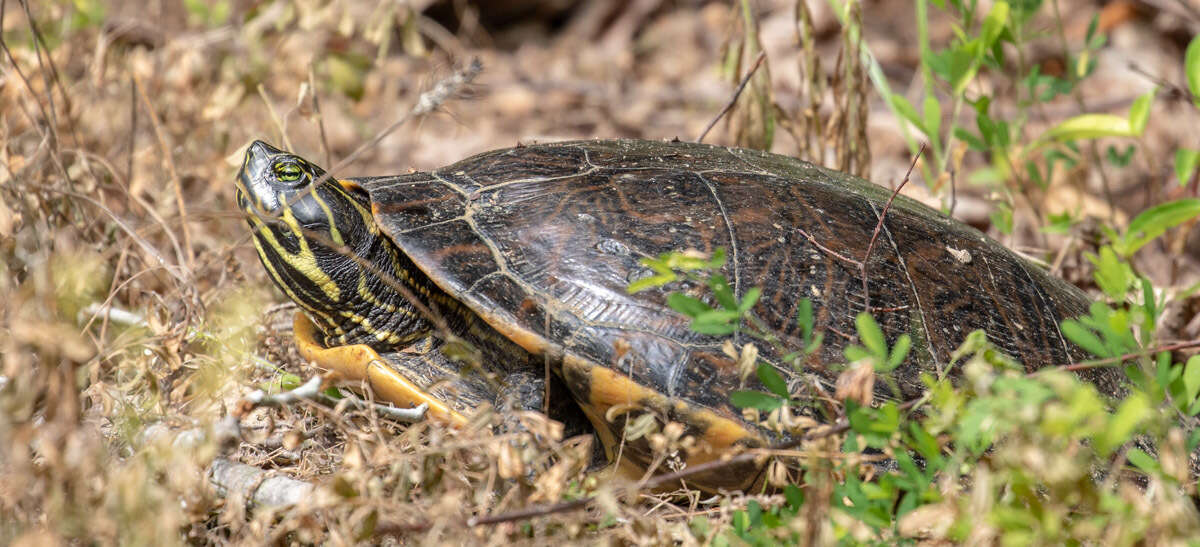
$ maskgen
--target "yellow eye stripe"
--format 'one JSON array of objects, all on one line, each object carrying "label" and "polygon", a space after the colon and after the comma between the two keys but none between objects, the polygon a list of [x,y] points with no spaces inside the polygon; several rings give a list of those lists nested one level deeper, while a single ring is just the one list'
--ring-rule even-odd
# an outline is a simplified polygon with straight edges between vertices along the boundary
[{"label": "yellow eye stripe", "polygon": [[311,195],[324,212],[326,217],[330,219],[329,226],[330,237],[333,243],[340,246],[344,245],[344,241],[335,221],[335,217],[331,209],[324,199],[315,190],[311,190]]},{"label": "yellow eye stripe", "polygon": [[[283,259],[282,255],[289,255],[283,247],[279,245],[269,227],[267,226],[255,216],[249,216],[254,225],[253,229],[256,235],[252,239],[262,262],[271,276],[290,299],[300,305],[314,317],[318,318],[338,336],[345,335],[344,331],[332,317],[309,303],[307,299],[303,298],[292,289],[290,283],[276,270],[272,256],[278,256],[290,264],[287,259]],[[270,253],[263,245],[263,239],[268,239],[270,244]]]},{"label": "yellow eye stripe", "polygon": [[[309,243],[303,232],[289,205],[284,209],[281,219],[291,230],[296,237],[301,251],[294,255],[286,251],[279,253],[289,266],[319,287],[331,301],[338,302],[342,300],[340,287],[319,266]],[[283,246],[274,238],[274,233],[268,230],[264,235],[273,248],[283,250]]]}]

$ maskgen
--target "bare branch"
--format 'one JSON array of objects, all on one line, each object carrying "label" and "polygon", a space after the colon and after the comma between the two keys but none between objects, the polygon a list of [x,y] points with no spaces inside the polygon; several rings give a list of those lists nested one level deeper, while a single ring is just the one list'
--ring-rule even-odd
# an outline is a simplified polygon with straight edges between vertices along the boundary
[{"label": "bare branch", "polygon": [[212,463],[208,472],[208,479],[221,495],[228,497],[239,497],[254,505],[270,507],[297,505],[311,500],[317,489],[315,485],[311,483],[277,475],[253,466],[234,462],[224,458],[216,458]]},{"label": "bare branch", "polygon": [[765,59],[765,51],[761,51],[751,68],[742,80],[729,101],[718,114],[710,122],[696,139],[697,144],[702,142],[705,137],[722,117],[724,117],[733,107],[751,78],[756,72]]},{"label": "bare branch", "polygon": [[[262,406],[273,407],[285,406],[303,401],[312,401],[332,405],[341,402],[322,393],[322,385],[325,379],[321,376],[315,376],[302,385],[292,390],[274,394],[269,394],[260,389],[250,393],[242,400],[246,406],[242,409],[242,415],[254,408]],[[418,422],[423,420],[428,409],[428,404],[424,403],[412,408],[401,408],[383,404],[371,403],[355,398],[347,398],[345,402],[358,409],[365,409],[369,408],[381,415],[398,421],[409,422]]]},{"label": "bare branch", "polygon": [[904,178],[892,193],[879,216],[879,218],[863,258],[859,265],[861,272],[861,278],[864,302],[864,311],[870,312],[871,311],[867,268],[871,254],[887,214],[894,199],[905,185],[909,182],[911,174],[926,147],[925,143],[923,143],[915,156]]}]

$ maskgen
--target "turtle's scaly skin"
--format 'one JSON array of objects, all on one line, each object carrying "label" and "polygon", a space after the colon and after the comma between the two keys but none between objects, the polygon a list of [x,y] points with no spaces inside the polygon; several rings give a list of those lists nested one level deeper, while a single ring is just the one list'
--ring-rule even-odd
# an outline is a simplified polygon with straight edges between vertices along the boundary
[{"label": "turtle's scaly skin", "polygon": [[[721,340],[690,331],[687,319],[666,306],[666,294],[681,289],[703,297],[699,288],[682,283],[629,295],[628,284],[652,272],[638,261],[670,251],[725,249],[729,258],[723,272],[739,297],[753,286],[764,291],[751,312],[791,350],[802,346],[795,313],[802,297],[812,300],[817,330],[826,332],[824,348],[806,362],[806,370],[828,387],[837,375],[824,365],[838,363],[867,299],[855,260],[862,260],[890,191],[792,158],[748,150],[687,143],[609,140],[526,146],[481,154],[433,172],[342,181],[342,187],[365,192],[379,230],[391,238],[402,256],[400,274],[431,288],[430,299],[459,321],[464,338],[483,341],[485,355],[507,371],[536,366],[547,359],[611,448],[620,436],[626,418],[649,410],[662,420],[680,422],[709,449],[696,452],[689,463],[707,461],[732,445],[761,446],[769,436],[743,420],[728,395],[743,386],[742,371],[721,350]],[[981,328],[998,347],[1033,369],[1085,358],[1059,331],[1060,320],[1086,313],[1090,301],[1081,291],[1045,273],[975,230],[900,195],[891,206],[867,266],[869,303],[890,344],[905,332],[915,341],[909,358],[895,373],[904,400],[920,395],[919,373],[943,366],[968,333]],[[767,346],[760,354],[805,395],[816,397],[811,384]],[[752,470],[698,478],[704,487],[743,486],[753,477]],[[1083,373],[1107,394],[1120,391],[1119,374],[1107,368]],[[626,445],[624,455],[643,465],[651,458],[644,445]]]}]

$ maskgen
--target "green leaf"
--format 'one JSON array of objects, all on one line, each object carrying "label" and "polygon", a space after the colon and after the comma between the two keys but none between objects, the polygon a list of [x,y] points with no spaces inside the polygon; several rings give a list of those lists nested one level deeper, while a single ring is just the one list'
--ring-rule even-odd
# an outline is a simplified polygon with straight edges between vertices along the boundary
[{"label": "green leaf", "polygon": [[999,1],[995,3],[983,22],[980,34],[980,39],[982,43],[983,49],[990,49],[995,41],[999,38],[1001,34],[1008,22],[1010,9],[1008,2]]},{"label": "green leaf", "polygon": [[1126,454],[1126,458],[1130,463],[1147,473],[1156,474],[1161,470],[1160,463],[1144,451],[1136,447],[1128,450]]},{"label": "green leaf", "polygon": [[98,27],[102,25],[107,15],[107,11],[106,2],[98,0],[74,0],[73,4],[79,17],[79,21],[72,21],[72,25],[75,29],[86,27]]},{"label": "green leaf", "polygon": [[1194,174],[1200,161],[1200,150],[1194,150],[1181,148],[1176,150],[1175,155],[1175,173],[1181,186],[1186,185]]},{"label": "green leaf", "polygon": [[708,279],[708,284],[719,304],[727,310],[735,311],[738,310],[738,305],[737,300],[732,289],[723,275],[715,274]]},{"label": "green leaf", "polygon": [[892,94],[891,99],[891,103],[896,112],[903,118],[909,122],[917,129],[929,136],[925,128],[921,117],[917,112],[915,108],[904,96],[897,94]]},{"label": "green leaf", "polygon": [[1142,135],[1148,121],[1151,103],[1157,91],[1157,87],[1134,100],[1130,108],[1129,115],[1129,125],[1134,135]]},{"label": "green leaf", "polygon": [[1129,164],[1136,149],[1133,145],[1128,145],[1124,152],[1119,152],[1115,146],[1109,145],[1106,151],[1106,157],[1109,162],[1115,166],[1120,167],[1124,167]]},{"label": "green leaf", "polygon": [[934,94],[931,93],[926,96],[923,104],[924,126],[926,135],[932,139],[938,139],[940,134],[941,116],[942,114],[939,102]]},{"label": "green leaf", "polygon": [[1158,315],[1159,306],[1154,297],[1154,290],[1151,281],[1144,276],[1139,276],[1143,299],[1143,308],[1145,317],[1142,324],[1143,332],[1155,332],[1156,328],[1156,322]]},{"label": "green leaf", "polygon": [[1002,202],[997,202],[995,211],[990,214],[990,219],[993,225],[1002,233],[1007,234],[1011,234],[1013,229],[1013,217],[1014,212],[1012,208],[1008,203]]},{"label": "green leaf", "polygon": [[1110,420],[1109,427],[1103,431],[1096,448],[1105,456],[1109,455],[1112,450],[1128,441],[1140,423],[1149,417],[1151,408],[1149,400],[1142,392],[1134,392],[1123,400]]},{"label": "green leaf", "polygon": [[747,511],[749,515],[751,528],[759,528],[762,524],[762,518],[763,512],[760,504],[755,500],[750,500],[747,505]]},{"label": "green leaf", "polygon": [[964,128],[962,127],[956,127],[954,130],[955,137],[967,143],[968,147],[973,150],[982,151],[986,151],[987,147],[981,139]]},{"label": "green leaf", "polygon": [[789,484],[785,486],[784,493],[788,505],[793,511],[797,511],[804,505],[804,495],[803,490],[793,484]]},{"label": "green leaf", "polygon": [[875,356],[880,358],[880,361],[886,361],[887,357],[887,346],[883,333],[875,319],[868,313],[864,311],[859,313],[856,318],[856,326],[859,337],[865,347]]},{"label": "green leaf", "polygon": [[1107,114],[1096,114],[1092,113],[1076,116],[1062,122],[1045,132],[1037,141],[1089,139],[1112,136],[1133,136],[1137,134],[1132,127],[1128,118]]},{"label": "green leaf", "polygon": [[1068,319],[1061,322],[1061,330],[1063,335],[1080,347],[1097,357],[1109,357],[1109,352],[1101,340],[1089,329],[1083,326],[1079,321]]},{"label": "green leaf", "polygon": [[789,396],[789,392],[786,381],[780,375],[772,366],[766,363],[760,363],[755,371],[758,378],[769,391],[781,397],[785,398]]},{"label": "green leaf", "polygon": [[737,311],[723,310],[711,310],[697,315],[690,324],[690,328],[696,332],[702,334],[721,336],[731,334],[737,330],[738,325],[732,322],[738,318]]},{"label": "green leaf", "polygon": [[1065,234],[1069,233],[1071,229],[1078,221],[1070,212],[1064,212],[1060,214],[1049,213],[1048,218],[1049,223],[1041,228],[1044,233],[1055,234]]},{"label": "green leaf", "polygon": [[678,280],[678,276],[673,272],[667,272],[654,275],[635,280],[628,285],[627,292],[633,294],[647,289],[660,287]]},{"label": "green leaf", "polygon": [[892,348],[891,353],[887,362],[886,370],[880,372],[888,372],[893,370],[901,364],[907,356],[910,351],[912,344],[911,336],[905,333],[898,338]]},{"label": "green leaf", "polygon": [[803,298],[798,302],[797,320],[797,324],[801,327],[803,335],[803,340],[807,343],[810,341],[814,324],[813,308],[811,300],[807,298]]},{"label": "green leaf", "polygon": [[1200,108],[1200,35],[1196,35],[1191,41],[1186,49],[1184,65],[1186,80],[1195,105]]},{"label": "green leaf", "polygon": [[668,306],[672,309],[691,318],[695,318],[699,315],[705,312],[711,311],[710,306],[700,300],[681,293],[671,293],[667,299]]},{"label": "green leaf", "polygon": [[738,308],[739,313],[744,314],[750,310],[755,304],[761,295],[761,288],[757,287],[753,287],[746,291]]},{"label": "green leaf", "polygon": [[356,101],[362,99],[365,89],[365,75],[370,62],[360,56],[336,54],[331,54],[326,60],[326,65],[332,86],[346,96]]},{"label": "green leaf", "polygon": [[961,96],[978,71],[984,50],[979,40],[971,40],[960,47],[948,52],[950,54],[946,58],[948,80],[952,87],[954,95]]},{"label": "green leaf", "polygon": [[303,382],[299,376],[291,373],[285,373],[268,382],[264,382],[260,385],[263,390],[269,393],[275,393],[293,390],[299,387]]},{"label": "green leaf", "polygon": [[715,270],[720,268],[726,263],[726,252],[724,247],[717,247],[714,251],[712,256],[707,265],[709,269]]},{"label": "green leaf", "polygon": [[1194,355],[1188,359],[1184,367],[1183,379],[1186,395],[1188,402],[1196,399],[1198,393],[1200,393],[1200,355]]},{"label": "green leaf", "polygon": [[818,331],[812,338],[812,339],[804,349],[804,354],[812,354],[816,352],[820,347],[823,343],[824,333]]},{"label": "green leaf", "polygon": [[866,349],[861,346],[855,345],[848,345],[843,350],[843,354],[848,362],[855,362],[866,358],[871,357],[871,353]]},{"label": "green leaf", "polygon": [[1160,204],[1150,208],[1137,215],[1130,223],[1129,227],[1121,243],[1121,254],[1126,257],[1130,256],[1147,243],[1163,234],[1166,230],[1200,216],[1200,198],[1186,198]]},{"label": "green leaf", "polygon": [[783,406],[783,401],[777,396],[766,393],[755,391],[744,391],[740,390],[731,393],[730,398],[731,404],[738,408],[752,408],[767,412],[772,411]]},{"label": "green leaf", "polygon": [[1122,302],[1134,278],[1131,268],[1118,257],[1112,246],[1106,246],[1100,248],[1100,256],[1088,254],[1087,258],[1096,266],[1096,270],[1093,274],[1094,280],[1109,299]]}]

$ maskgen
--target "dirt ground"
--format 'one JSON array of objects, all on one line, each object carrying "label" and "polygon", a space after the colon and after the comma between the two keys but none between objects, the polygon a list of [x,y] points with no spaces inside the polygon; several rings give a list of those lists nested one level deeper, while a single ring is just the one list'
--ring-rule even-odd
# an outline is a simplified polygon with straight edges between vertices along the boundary
[{"label": "dirt ground", "polygon": [[[330,168],[400,120],[407,120],[336,173],[340,176],[382,175],[435,168],[494,148],[575,138],[696,139],[733,95],[761,46],[766,61],[758,73],[783,119],[798,120],[810,103],[794,1],[750,1],[758,42],[747,41],[741,4],[679,0],[547,1],[543,2],[240,0],[217,2],[59,0],[0,3],[4,50],[0,83],[0,331],[0,447],[0,542],[33,545],[52,540],[109,543],[356,542],[388,537],[413,542],[547,541],[554,537],[695,543],[686,522],[699,513],[722,519],[748,496],[666,503],[651,495],[616,498],[611,487],[583,479],[584,447],[527,437],[519,447],[479,433],[381,420],[373,412],[311,404],[255,409],[241,418],[242,441],[222,444],[214,430],[256,388],[312,378],[290,344],[290,309],[267,280],[233,200],[233,179],[248,143],[261,138]],[[1139,147],[1126,167],[1088,162],[1060,171],[1050,189],[1016,201],[1013,232],[1002,235],[989,219],[1002,195],[995,187],[957,180],[955,215],[1089,289],[1094,238],[1085,225],[1064,236],[1039,232],[1048,215],[1068,210],[1119,226],[1150,205],[1197,193],[1173,180],[1172,151],[1200,144],[1200,118],[1183,91],[1183,50],[1200,25],[1195,2],[1061,0],[1047,10],[1026,62],[1062,74],[1065,47],[1081,43],[1094,16],[1108,40],[1078,92],[1037,105],[1027,127],[1031,134],[1082,112],[1124,114],[1137,97],[1158,86],[1146,132],[1140,138],[1100,140],[1093,160],[1110,144]],[[876,0],[862,3],[862,34],[892,90],[918,105],[923,98],[913,4]],[[239,462],[282,476],[324,485],[303,509],[255,512],[242,497],[212,490],[204,476],[214,457]],[[855,170],[891,188],[903,179],[915,153],[900,122],[873,88],[867,91]],[[1200,281],[1200,232],[1193,224],[1139,253],[1135,265],[1164,290],[1176,291]],[[590,511],[468,529],[466,518],[579,497],[584,490],[600,497]],[[843,29],[828,3],[811,1],[815,52],[830,75],[842,61]],[[483,72],[427,115],[406,119],[421,95],[476,59]],[[839,167],[834,145],[813,156],[800,131],[779,124],[769,150]],[[716,124],[705,143],[763,145],[741,107]],[[1165,326],[1174,340],[1200,337],[1199,304],[1180,302]],[[949,202],[947,187],[923,180],[919,169],[903,192],[941,209]],[[984,69],[976,81],[977,93],[1004,96],[1005,75]],[[948,16],[930,14],[929,41],[945,45],[955,33]],[[986,165],[990,158],[971,150],[962,154],[962,173]],[[208,431],[193,450],[178,450],[179,432]],[[826,124],[839,109],[834,94],[812,114]],[[517,488],[494,488],[528,471],[534,476]],[[1016,112],[1014,104],[996,104],[993,111]]]}]

